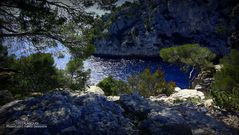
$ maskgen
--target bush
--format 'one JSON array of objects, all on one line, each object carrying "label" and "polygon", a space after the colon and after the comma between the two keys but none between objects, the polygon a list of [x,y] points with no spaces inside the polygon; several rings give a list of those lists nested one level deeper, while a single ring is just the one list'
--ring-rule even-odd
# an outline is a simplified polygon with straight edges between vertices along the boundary
[{"label": "bush", "polygon": [[0,46],[0,81],[3,83],[0,83],[0,90],[10,90],[14,95],[18,97],[24,97],[29,95],[35,92],[40,93],[47,92],[56,88],[60,88],[64,87],[66,88],[70,88],[74,90],[84,90],[86,82],[89,76],[89,71],[85,72],[81,70],[83,65],[82,60],[78,59],[71,60],[67,65],[67,70],[60,70],[56,68],[54,64],[54,60],[51,54],[41,53],[32,54],[26,57],[21,57],[19,60],[14,57],[7,56],[7,51],[5,47]]},{"label": "bush", "polygon": [[86,83],[89,77],[90,71],[88,70],[89,71],[84,71],[82,70],[83,66],[82,60],[80,59],[72,59],[74,60],[70,60],[67,65],[66,70],[67,75],[68,73],[68,77],[66,74],[66,79],[67,79],[65,87],[68,87],[72,89],[73,90],[84,90],[85,88]]},{"label": "bush", "polygon": [[239,111],[239,66],[239,52],[233,49],[229,55],[224,57],[220,62],[223,66],[223,68],[215,74],[214,78],[215,80],[212,86],[213,89],[212,94],[217,105],[228,110],[235,111]]},{"label": "bush", "polygon": [[168,96],[172,94],[176,86],[174,82],[171,82],[167,83],[164,78],[164,73],[159,70],[152,74],[151,73],[149,69],[145,69],[143,72],[137,75],[134,75],[128,78],[128,84],[131,90],[132,89],[134,91],[138,91],[142,96],[147,97],[152,96],[156,96],[160,94],[165,94]]},{"label": "bush", "polygon": [[173,63],[181,63],[192,66],[197,67],[203,69],[203,68],[212,67],[214,63],[210,62],[215,58],[216,55],[209,50],[208,48],[204,47],[202,47],[198,44],[186,44],[184,45],[174,47],[166,48],[160,50],[160,55],[162,59],[168,62]]},{"label": "bush", "polygon": [[128,94],[132,92],[129,88],[127,84],[127,83],[124,82],[120,80],[116,80],[112,78],[114,77],[110,76],[106,78],[97,84],[97,86],[101,88],[104,92],[106,96],[115,96],[128,93]]},{"label": "bush", "polygon": [[[186,64],[186,67],[189,68],[189,66],[193,67],[193,69],[201,70],[205,70],[209,68],[209,69],[213,67],[213,63],[211,62],[215,57],[216,55],[209,50],[208,48],[204,47],[200,47],[200,45],[198,44],[187,44],[183,45],[174,47],[166,48],[160,50],[160,55],[163,60],[169,62],[169,63],[173,63]],[[190,72],[189,79],[191,79],[193,70]]]},{"label": "bush", "polygon": [[14,94],[27,95],[31,93],[32,92],[45,92],[53,89],[59,87],[58,76],[56,67],[54,65],[54,60],[50,54],[37,53],[31,55],[27,57],[22,57],[21,59],[17,60],[15,64],[14,63],[14,68],[19,72],[13,76],[12,79],[12,86],[9,86],[9,90],[10,88]]},{"label": "bush", "polygon": [[223,91],[217,90],[212,92],[213,97],[216,104],[217,105],[220,107],[225,109],[229,111],[237,111],[238,113],[239,109],[239,89],[233,89],[230,91]]}]

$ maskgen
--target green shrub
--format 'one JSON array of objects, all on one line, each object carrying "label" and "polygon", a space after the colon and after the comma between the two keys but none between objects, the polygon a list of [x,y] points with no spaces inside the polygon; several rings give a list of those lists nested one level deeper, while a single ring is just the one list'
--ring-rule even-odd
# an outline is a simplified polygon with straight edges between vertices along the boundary
[{"label": "green shrub", "polygon": [[29,95],[34,92],[45,92],[60,86],[60,82],[58,80],[59,78],[57,70],[55,67],[53,58],[52,58],[51,54],[47,54],[39,53],[33,54],[27,57],[23,57],[19,59],[17,59],[13,56],[8,56],[7,53],[7,49],[1,45],[0,48],[0,68],[5,69],[0,71],[0,90],[9,90],[14,96],[19,95],[20,97]]},{"label": "green shrub", "polygon": [[198,44],[187,44],[183,45],[174,47],[166,48],[160,50],[160,55],[163,60],[168,62],[171,63],[185,64],[187,69],[190,67],[193,67],[192,71],[190,73],[189,78],[190,80],[192,76],[191,76],[194,69],[201,70],[206,70],[212,68],[213,66],[212,60],[217,56],[208,49],[209,48],[203,47],[202,47]]},{"label": "green shrub", "polygon": [[216,90],[218,91],[213,91],[212,94],[214,98],[215,103],[220,107],[230,111],[237,111],[238,113],[239,109],[239,89],[234,89],[230,91],[224,91]]},{"label": "green shrub", "polygon": [[67,64],[66,71],[67,75],[65,75],[65,77],[67,80],[65,86],[66,87],[71,88],[73,90],[84,90],[85,88],[86,83],[89,77],[90,71],[88,70],[89,71],[84,71],[82,70],[83,66],[82,60],[80,59],[72,59],[74,60],[70,60]]},{"label": "green shrub", "polygon": [[0,69],[5,69],[9,72],[0,71],[0,90],[10,90],[15,97],[23,97],[31,95],[33,93],[42,93],[50,91],[56,88],[70,88],[74,90],[84,90],[86,82],[89,76],[89,71],[81,71],[83,65],[81,59],[74,59],[69,62],[67,66],[66,70],[60,70],[56,68],[54,64],[54,60],[51,54],[41,53],[32,54],[26,57],[21,57],[20,59],[16,59],[12,56],[8,56],[6,48],[0,45]]},{"label": "green shrub", "polygon": [[168,96],[173,93],[174,89],[176,86],[174,82],[170,82],[168,83],[165,81],[163,72],[162,72],[158,70],[155,73],[151,74],[149,69],[145,69],[143,72],[137,75],[134,75],[128,78],[128,84],[130,88],[134,91],[138,91],[140,95],[145,96],[143,97],[156,96],[160,94],[165,94]]},{"label": "green shrub", "polygon": [[13,65],[14,69],[18,71],[11,79],[11,84],[9,85],[9,89],[15,94],[19,94],[25,96],[33,92],[45,92],[53,89],[59,87],[58,76],[56,67],[54,65],[54,60],[50,54],[37,53],[31,55],[27,57],[23,57],[16,61],[17,62]]},{"label": "green shrub", "polygon": [[233,49],[229,55],[224,57],[220,62],[223,66],[223,68],[215,74],[214,78],[215,80],[212,86],[213,88],[212,94],[217,105],[228,110],[230,110],[239,111],[239,66],[239,52]]},{"label": "green shrub", "polygon": [[97,86],[101,88],[104,92],[106,96],[115,96],[128,93],[128,94],[132,92],[131,91],[125,82],[124,82],[120,80],[116,80],[112,78],[114,77],[110,76],[106,78],[97,84]]},{"label": "green shrub", "polygon": [[168,62],[173,63],[181,63],[192,66],[202,69],[213,66],[213,63],[211,62],[215,57],[216,55],[209,50],[208,48],[204,47],[202,47],[198,44],[187,44],[183,45],[174,47],[166,48],[160,50],[160,55],[162,59]]}]

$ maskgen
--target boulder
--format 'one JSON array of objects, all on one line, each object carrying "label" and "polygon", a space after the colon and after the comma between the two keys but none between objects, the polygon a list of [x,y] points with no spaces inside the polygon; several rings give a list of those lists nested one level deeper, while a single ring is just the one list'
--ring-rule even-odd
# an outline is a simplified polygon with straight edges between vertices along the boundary
[{"label": "boulder", "polygon": [[204,111],[205,108],[198,107],[192,104],[185,103],[179,104],[171,104],[171,105],[160,102],[153,102],[142,97],[136,94],[131,95],[121,95],[119,102],[123,109],[125,109],[126,115],[137,125],[139,125],[138,130],[139,128],[139,134],[147,134],[158,135],[156,134],[165,135],[189,135],[194,134],[192,135],[211,134],[226,134],[231,135],[236,134],[236,130],[231,129],[221,122],[217,121],[214,117],[208,116],[207,111]]},{"label": "boulder", "polygon": [[213,99],[208,99],[204,101],[203,104],[204,106],[208,108],[213,106]]},{"label": "boulder", "polygon": [[180,87],[176,87],[175,86],[174,91],[178,92],[182,90],[181,89]]},{"label": "boulder", "polygon": [[194,89],[185,89],[183,90],[182,90],[178,92],[174,93],[171,95],[170,96],[170,97],[175,99],[184,100],[190,98],[198,98],[202,100],[205,99],[204,93],[200,91],[198,91]]},{"label": "boulder", "polygon": [[86,89],[85,93],[90,93],[100,95],[104,95],[104,91],[99,87],[97,86],[90,86],[90,87]]},{"label": "boulder", "polygon": [[121,98],[118,96],[107,96],[107,98],[106,96],[107,100],[112,101],[117,101]]},{"label": "boulder", "polygon": [[66,91],[61,91],[47,94],[37,98],[32,98],[22,101],[16,103],[6,107],[2,107],[0,110],[0,127],[6,127],[0,130],[0,135],[22,134],[26,135],[37,134],[35,135],[57,134],[61,135],[66,134],[80,134],[85,135],[87,134],[92,135],[96,133],[100,135],[111,134],[121,135],[122,134],[135,134],[134,125],[128,120],[130,119],[124,117],[122,108],[118,105],[112,102],[108,101],[103,97],[99,95],[94,94],[90,94],[79,96],[71,96],[70,92]]},{"label": "boulder", "polygon": [[223,67],[223,65],[214,65],[214,67],[216,71],[220,71]]},{"label": "boulder", "polygon": [[201,101],[205,99],[205,96],[203,92],[193,89],[183,89],[181,90],[176,92],[170,95],[169,97],[165,96],[158,97],[152,96],[148,99],[151,101],[163,101],[163,102],[172,104],[177,101],[184,101],[194,99]]}]

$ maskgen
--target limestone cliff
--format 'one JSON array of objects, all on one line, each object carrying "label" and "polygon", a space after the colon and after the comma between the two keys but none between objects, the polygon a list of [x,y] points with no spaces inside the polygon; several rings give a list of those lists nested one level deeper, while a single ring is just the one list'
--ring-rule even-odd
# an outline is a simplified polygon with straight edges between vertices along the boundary
[{"label": "limestone cliff", "polygon": [[159,51],[161,48],[188,43],[198,43],[209,48],[216,53],[220,55],[226,54],[228,50],[229,38],[232,32],[236,30],[235,21],[231,15],[234,8],[239,2],[236,0],[227,0],[229,1],[221,0],[140,0],[133,3],[127,3],[117,8],[110,14],[103,16],[103,22],[101,26],[101,31],[103,36],[98,37],[95,41],[96,50],[95,55],[131,56],[159,56]]},{"label": "limestone cliff", "polygon": [[48,93],[36,98],[30,98],[20,101],[14,101],[1,107],[0,110],[0,135],[47,135],[51,134],[64,135],[142,135],[192,135],[200,135],[204,134],[213,135],[237,135],[237,130],[227,126],[222,122],[218,121],[207,113],[207,109],[195,106],[189,103],[171,105],[160,102],[154,102],[144,98],[136,94],[128,95],[123,95],[115,102],[108,100],[103,94],[95,94],[91,92],[84,94],[83,94],[66,90],[62,91],[56,91]]}]

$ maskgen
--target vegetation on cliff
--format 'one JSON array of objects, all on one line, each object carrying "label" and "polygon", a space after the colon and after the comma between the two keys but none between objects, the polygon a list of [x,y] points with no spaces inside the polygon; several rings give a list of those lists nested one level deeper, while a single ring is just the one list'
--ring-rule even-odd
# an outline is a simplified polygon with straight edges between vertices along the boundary
[{"label": "vegetation on cliff", "polygon": [[[211,94],[214,98],[215,102],[219,107],[224,108],[231,111],[239,111],[239,77],[239,70],[238,72],[239,66],[238,60],[239,58],[239,52],[236,50],[232,49],[230,54],[229,54],[220,60],[220,65],[223,67],[213,75],[215,80],[211,87]],[[162,49],[160,52],[160,56],[166,61],[172,63],[182,63],[187,65],[185,66],[191,66],[201,71],[204,70],[209,70],[213,68],[213,64],[212,61],[215,57],[215,54],[214,54],[206,48],[204,47],[200,47],[199,45],[195,44],[187,44],[185,45]],[[192,72],[191,70],[190,75],[190,77]]]},{"label": "vegetation on cliff", "polygon": [[163,60],[168,62],[170,63],[185,64],[184,68],[185,66],[188,70],[191,66],[192,68],[189,77],[190,80],[192,78],[192,74],[195,69],[200,71],[205,70],[206,70],[209,68],[213,68],[213,65],[212,61],[215,57],[216,55],[209,50],[209,49],[205,47],[202,47],[198,44],[186,44],[184,45],[169,48],[165,48],[160,50],[160,55]]},{"label": "vegetation on cliff", "polygon": [[157,70],[153,73],[151,73],[150,69],[145,69],[142,73],[135,75],[132,76],[128,78],[128,83],[130,88],[134,91],[138,91],[139,93],[140,94],[145,97],[156,96],[160,94],[165,94],[168,96],[173,93],[174,89],[176,86],[177,85],[173,82],[169,82],[169,83],[165,81],[164,74],[162,71],[158,70]]},{"label": "vegetation on cliff", "polygon": [[232,50],[230,54],[221,59],[220,64],[223,66],[221,70],[217,72],[216,71],[215,77],[214,75],[215,80],[213,84],[213,89],[212,93],[216,102],[217,105],[228,110],[239,111],[239,66],[239,52],[235,50]]}]

